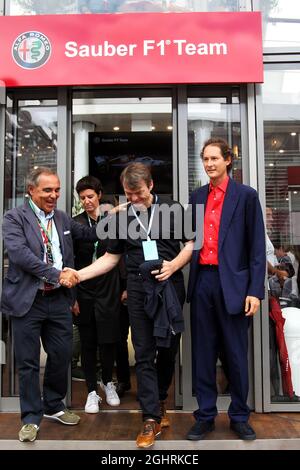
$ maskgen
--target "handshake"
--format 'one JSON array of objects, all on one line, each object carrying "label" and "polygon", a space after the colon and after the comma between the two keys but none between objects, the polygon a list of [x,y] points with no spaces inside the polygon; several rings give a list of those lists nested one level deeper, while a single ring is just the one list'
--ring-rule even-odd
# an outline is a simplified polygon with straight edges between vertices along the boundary
[{"label": "handshake", "polygon": [[60,285],[64,287],[71,288],[77,285],[81,281],[79,273],[75,270],[67,267],[63,269],[63,270],[60,274],[59,281]]}]

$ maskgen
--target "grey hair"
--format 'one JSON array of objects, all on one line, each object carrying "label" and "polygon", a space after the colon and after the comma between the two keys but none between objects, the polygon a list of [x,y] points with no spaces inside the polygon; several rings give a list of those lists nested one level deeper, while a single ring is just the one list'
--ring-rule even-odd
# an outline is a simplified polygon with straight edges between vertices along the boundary
[{"label": "grey hair", "polygon": [[27,192],[29,191],[29,187],[34,186],[34,187],[38,186],[39,182],[39,179],[42,174],[49,175],[53,175],[58,176],[55,170],[53,170],[50,168],[41,166],[35,169],[31,170],[26,179],[26,188]]}]

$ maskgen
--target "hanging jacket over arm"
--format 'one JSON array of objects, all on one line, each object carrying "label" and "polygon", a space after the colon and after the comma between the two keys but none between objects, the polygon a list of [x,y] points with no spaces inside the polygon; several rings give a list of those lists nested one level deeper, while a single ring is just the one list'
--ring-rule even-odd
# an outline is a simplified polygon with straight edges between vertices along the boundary
[{"label": "hanging jacket over arm", "polygon": [[181,304],[180,305],[175,288],[171,280],[161,281],[157,281],[151,273],[153,270],[157,269],[162,260],[156,260],[152,261],[146,261],[140,265],[140,271],[142,276],[145,293],[145,299],[144,304],[145,312],[154,323],[153,335],[156,339],[157,346],[162,347],[170,347],[171,335],[183,332],[184,330],[184,323]]}]

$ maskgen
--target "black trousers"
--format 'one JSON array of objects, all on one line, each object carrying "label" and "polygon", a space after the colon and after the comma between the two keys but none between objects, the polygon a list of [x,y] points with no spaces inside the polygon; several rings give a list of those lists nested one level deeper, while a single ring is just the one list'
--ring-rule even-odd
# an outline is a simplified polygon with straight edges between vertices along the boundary
[{"label": "black trousers", "polygon": [[102,382],[106,385],[107,383],[112,381],[112,375],[116,352],[116,343],[108,343],[98,344],[97,331],[97,327],[95,317],[93,316],[88,324],[78,324],[81,346],[81,363],[85,376],[88,392],[97,391],[97,353],[99,349],[99,355],[102,373]]},{"label": "black trousers", "polygon": [[130,384],[130,373],[129,360],[128,345],[129,323],[129,317],[127,305],[122,304],[120,310],[120,340],[117,344],[116,361],[116,367],[117,379],[118,383]]},{"label": "black trousers", "polygon": [[[145,294],[143,288],[143,284],[140,276],[135,276],[129,273],[127,283],[129,317],[133,344],[135,352],[137,384],[137,394],[143,414],[143,421],[150,418],[160,422],[160,405],[158,401],[167,399],[168,394],[168,390],[172,380],[176,357],[180,341],[180,334],[172,336],[170,348],[157,348],[155,339],[153,335],[153,322],[146,314],[144,310],[144,302]],[[185,298],[185,290],[183,281],[175,282],[176,291],[181,305],[183,305]]]},{"label": "black trousers", "polygon": [[[44,413],[53,414],[66,408],[63,401],[67,391],[68,379],[68,370],[72,353],[72,319],[69,302],[63,288],[60,288],[49,296],[43,296],[39,291],[32,306],[28,313],[22,317],[12,317],[12,323],[15,353],[19,376],[19,390],[20,396],[21,418],[24,424],[35,424],[39,425]],[[41,397],[40,384],[40,339],[47,355],[43,386],[43,402]]]}]

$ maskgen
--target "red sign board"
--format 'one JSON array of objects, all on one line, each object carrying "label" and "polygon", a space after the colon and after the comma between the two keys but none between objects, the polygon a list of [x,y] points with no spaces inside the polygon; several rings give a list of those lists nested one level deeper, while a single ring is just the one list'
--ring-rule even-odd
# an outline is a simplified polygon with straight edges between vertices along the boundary
[{"label": "red sign board", "polygon": [[259,12],[223,12],[219,13],[151,13],[87,15],[63,15],[0,17],[0,80],[4,81],[7,87],[30,86],[47,86],[113,84],[234,83],[263,82],[263,74],[261,16]]}]

